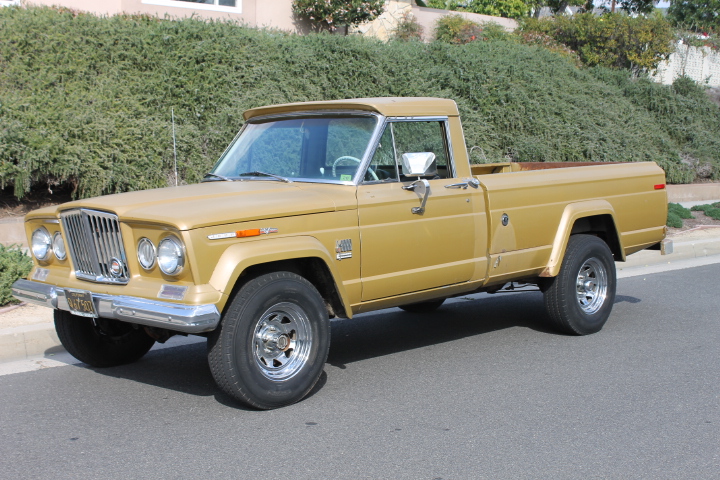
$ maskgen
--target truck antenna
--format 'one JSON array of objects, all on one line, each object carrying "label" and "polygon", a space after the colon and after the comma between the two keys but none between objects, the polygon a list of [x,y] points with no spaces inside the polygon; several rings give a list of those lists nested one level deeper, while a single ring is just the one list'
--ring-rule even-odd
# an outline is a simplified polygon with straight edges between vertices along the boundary
[{"label": "truck antenna", "polygon": [[174,164],[174,168],[175,186],[179,185],[178,184],[177,160],[176,145],[175,123],[174,120],[174,108],[171,107],[172,134],[173,138],[173,144]]}]

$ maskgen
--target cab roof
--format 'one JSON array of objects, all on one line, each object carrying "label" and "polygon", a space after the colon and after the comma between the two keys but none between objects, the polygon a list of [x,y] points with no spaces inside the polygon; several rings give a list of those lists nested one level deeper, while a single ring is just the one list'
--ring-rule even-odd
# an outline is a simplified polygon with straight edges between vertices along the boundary
[{"label": "cab roof", "polygon": [[429,97],[379,97],[310,102],[304,102],[265,106],[248,110],[243,113],[246,121],[254,117],[267,115],[322,110],[359,110],[376,112],[386,116],[395,117],[432,116],[458,116],[459,114],[455,101],[448,99]]}]

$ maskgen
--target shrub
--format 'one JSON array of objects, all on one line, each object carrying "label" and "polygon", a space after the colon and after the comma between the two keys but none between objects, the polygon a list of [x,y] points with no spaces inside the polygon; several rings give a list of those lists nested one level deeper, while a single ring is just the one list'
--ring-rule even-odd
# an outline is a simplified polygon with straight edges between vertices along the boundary
[{"label": "shrub", "polygon": [[669,227],[676,228],[682,228],[683,224],[683,221],[676,213],[669,211],[668,212],[666,225]]},{"label": "shrub", "polygon": [[458,14],[452,14],[441,17],[436,21],[435,32],[435,40],[453,44],[466,44],[477,39],[482,38],[482,25],[467,19]]},{"label": "shrub", "polygon": [[422,40],[424,30],[417,20],[411,12],[407,12],[398,23],[392,34],[392,38],[403,41]]},{"label": "shrub", "polygon": [[720,34],[720,0],[671,0],[667,14],[676,24],[685,25],[696,31],[714,31]]},{"label": "shrub", "polygon": [[524,0],[464,0],[460,1],[456,0],[429,0],[427,3],[429,7],[443,9],[458,11],[466,11],[480,14],[510,18],[520,18],[528,15],[533,4]]},{"label": "shrub", "polygon": [[385,0],[293,0],[292,9],[294,14],[301,18],[308,20],[314,27],[316,31],[333,31],[342,26],[351,26],[374,20],[381,15],[384,9]]},{"label": "shrub", "polygon": [[577,53],[565,45],[559,42],[549,35],[536,32],[529,31],[519,33],[519,38],[522,43],[526,45],[539,46],[553,52],[563,56],[574,62],[579,67],[583,65]]},{"label": "shrub", "polygon": [[720,201],[712,204],[696,205],[690,208],[693,211],[701,211],[707,216],[716,220],[720,220]]},{"label": "shrub", "polygon": [[706,210],[704,213],[708,216],[716,220],[720,220],[720,208],[713,208]]},{"label": "shrub", "polygon": [[703,205],[696,205],[691,207],[690,210],[693,211],[700,211],[704,212],[709,209],[713,208],[713,206],[709,204],[705,204]]},{"label": "shrub", "polygon": [[668,203],[668,211],[673,213],[682,219],[689,219],[693,218],[692,214],[690,210],[677,203]]},{"label": "shrub", "polygon": [[582,62],[589,66],[598,65],[608,67],[629,69],[635,73],[656,69],[660,61],[666,59],[672,52],[672,45],[674,41],[674,34],[669,22],[660,15],[634,18],[623,14],[609,13],[599,16],[589,13],[570,16],[560,16],[543,19],[530,18],[525,21],[521,31],[541,33],[549,35],[579,54]]},{"label": "shrub", "polygon": [[17,246],[12,245],[8,247],[0,244],[0,306],[20,302],[12,296],[11,286],[15,281],[28,275],[32,267],[32,260]]}]

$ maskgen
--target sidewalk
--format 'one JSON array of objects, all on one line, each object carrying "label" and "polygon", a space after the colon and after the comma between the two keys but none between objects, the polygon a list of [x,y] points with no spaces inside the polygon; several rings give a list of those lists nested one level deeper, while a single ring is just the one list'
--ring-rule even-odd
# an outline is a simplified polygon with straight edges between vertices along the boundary
[{"label": "sidewalk", "polygon": [[[54,330],[52,309],[28,304],[13,306],[0,308],[0,363],[43,355],[47,356],[64,351]],[[669,236],[667,240],[672,242],[673,254],[662,256],[659,251],[642,251],[628,257],[628,261],[624,263],[617,263],[618,277],[632,276],[634,271],[648,273],[693,266],[688,260],[709,257],[717,258],[720,264],[720,227],[702,227]],[[650,271],[645,267],[651,267]]]}]

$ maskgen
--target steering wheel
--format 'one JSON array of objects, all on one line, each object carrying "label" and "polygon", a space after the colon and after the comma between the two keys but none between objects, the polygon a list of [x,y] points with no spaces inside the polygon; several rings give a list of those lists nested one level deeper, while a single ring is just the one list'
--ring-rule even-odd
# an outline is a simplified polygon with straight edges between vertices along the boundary
[{"label": "steering wheel", "polygon": [[[336,167],[339,162],[343,160],[349,160],[355,162],[359,165],[361,164],[361,160],[355,157],[345,155],[347,156],[342,156],[337,158],[334,162],[332,168],[332,176],[336,178]],[[379,179],[376,173],[369,167],[367,172],[374,180],[378,181]]]}]

